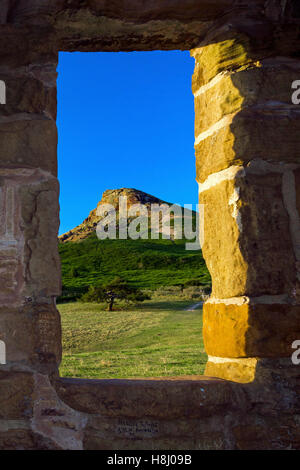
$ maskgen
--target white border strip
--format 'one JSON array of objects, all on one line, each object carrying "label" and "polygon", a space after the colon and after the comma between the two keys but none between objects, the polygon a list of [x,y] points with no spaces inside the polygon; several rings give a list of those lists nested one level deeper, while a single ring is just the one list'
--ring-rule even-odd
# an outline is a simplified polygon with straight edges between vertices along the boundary
[{"label": "white border strip", "polygon": [[221,72],[218,74],[206,84],[202,86],[194,93],[194,97],[196,98],[210,89],[220,82],[223,78],[230,75],[230,73],[226,71],[227,72]]},{"label": "white border strip", "polygon": [[239,177],[245,177],[246,173],[245,169],[244,167],[235,165],[220,171],[221,172],[210,174],[207,178],[204,183],[198,183],[199,187],[199,194],[210,189],[211,188],[224,181],[228,180],[232,180],[238,176]]},{"label": "white border strip", "polygon": [[208,362],[217,363],[215,364],[229,363],[233,363],[231,362],[237,363],[246,362],[250,365],[254,365],[257,363],[257,359],[254,357],[234,358],[225,358],[212,356],[208,356]]},{"label": "white border strip", "polygon": [[196,146],[202,141],[206,139],[223,128],[232,123],[233,119],[236,114],[236,112],[229,115],[227,115],[222,118],[214,124],[208,129],[200,134],[195,138],[195,146]]}]

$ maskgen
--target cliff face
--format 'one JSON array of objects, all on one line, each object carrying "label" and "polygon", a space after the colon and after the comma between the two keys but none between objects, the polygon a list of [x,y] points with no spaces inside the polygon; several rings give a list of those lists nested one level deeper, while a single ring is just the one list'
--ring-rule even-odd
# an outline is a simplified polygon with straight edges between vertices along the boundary
[{"label": "cliff face", "polygon": [[122,189],[107,190],[103,193],[102,198],[95,209],[91,211],[88,217],[80,225],[60,236],[58,241],[63,243],[71,241],[77,241],[85,239],[95,231],[100,218],[97,214],[97,210],[100,205],[107,204],[111,204],[118,213],[119,209],[119,197],[127,197],[127,206],[128,210],[133,204],[142,204],[149,208],[150,208],[151,204],[169,204],[162,200],[146,193],[132,188],[120,188]]}]

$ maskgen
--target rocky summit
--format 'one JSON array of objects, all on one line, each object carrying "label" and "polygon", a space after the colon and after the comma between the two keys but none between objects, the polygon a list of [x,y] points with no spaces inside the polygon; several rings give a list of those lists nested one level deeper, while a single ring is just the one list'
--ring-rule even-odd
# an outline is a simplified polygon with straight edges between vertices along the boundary
[{"label": "rocky summit", "polygon": [[170,204],[158,198],[139,190],[132,188],[119,188],[121,189],[108,190],[104,191],[103,195],[96,208],[91,211],[89,215],[80,225],[69,231],[59,237],[59,242],[63,243],[73,241],[79,241],[84,239],[96,231],[96,228],[101,218],[97,214],[97,210],[100,205],[108,204],[113,205],[117,213],[119,210],[119,197],[127,197],[127,210],[134,204],[143,204],[149,209],[152,204]]}]

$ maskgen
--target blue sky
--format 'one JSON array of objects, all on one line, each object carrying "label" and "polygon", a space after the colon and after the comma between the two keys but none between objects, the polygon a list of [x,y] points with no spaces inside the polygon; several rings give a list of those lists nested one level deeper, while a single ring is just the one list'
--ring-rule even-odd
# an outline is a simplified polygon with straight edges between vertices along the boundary
[{"label": "blue sky", "polygon": [[194,67],[194,61],[187,52],[174,51],[170,52],[151,52],[115,53],[60,53],[58,72],[58,122],[59,142],[58,146],[59,164],[61,219],[60,234],[69,230],[83,221],[97,204],[105,190],[126,187],[139,189],[169,202],[181,204],[197,204],[197,185],[195,179],[194,134],[194,106],[191,88],[191,79]]}]

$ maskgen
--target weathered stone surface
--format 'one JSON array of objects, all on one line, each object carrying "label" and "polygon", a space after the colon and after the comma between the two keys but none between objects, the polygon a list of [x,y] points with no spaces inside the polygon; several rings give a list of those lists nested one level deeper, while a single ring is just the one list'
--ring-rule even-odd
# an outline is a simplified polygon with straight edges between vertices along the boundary
[{"label": "weathered stone surface", "polygon": [[[224,32],[221,40],[217,40],[210,42],[203,47],[192,50],[191,55],[196,59],[196,65],[192,81],[192,89],[194,93],[202,86],[208,83],[220,73],[222,73],[246,67],[253,64],[254,58],[251,54],[251,46],[249,36],[240,33],[232,34]],[[259,56],[257,49],[255,52],[258,56],[256,59],[257,62]]]},{"label": "weathered stone surface", "polygon": [[[38,49],[43,56],[45,46],[59,50],[112,51],[170,49],[190,49],[198,46],[208,31],[212,32],[205,40],[215,43],[221,41],[216,35],[215,26],[224,26],[224,31],[232,35],[233,24],[240,29],[240,34],[252,34],[253,48],[262,47],[266,56],[268,49],[277,47],[284,56],[295,49],[295,41],[297,37],[297,15],[285,4],[272,3],[272,7],[263,0],[255,0],[251,2],[230,0],[184,0],[165,0],[148,2],[142,5],[136,0],[116,1],[112,2],[102,1],[93,1],[43,0],[42,3],[36,0],[24,0],[16,3],[12,0],[1,11],[2,30],[7,30],[12,27],[17,31],[21,29],[28,42],[36,35],[42,35],[49,40],[45,43],[32,42],[26,50]],[[280,22],[280,28],[275,28],[276,22]],[[226,28],[226,23],[230,23],[230,28]]]},{"label": "weathered stone surface", "polygon": [[170,421],[166,419],[157,420],[148,418],[142,419],[122,418],[106,419],[101,416],[97,417],[91,416],[88,421],[85,431],[84,442],[85,448],[89,449],[100,449],[101,447],[115,449],[119,446],[120,449],[126,449],[126,444],[133,448],[137,447],[140,448],[155,449],[164,449],[169,448],[184,449],[189,448],[189,444],[194,449],[203,449],[226,448],[227,441],[226,436],[227,428],[226,419],[229,414],[229,409],[224,410],[224,415],[209,416],[200,420],[191,418],[187,420],[178,418],[176,421]]},{"label": "weathered stone surface", "polygon": [[24,234],[25,242],[24,254],[25,274],[25,295],[35,299],[60,295],[61,288],[60,271],[60,261],[58,253],[58,247],[57,236],[59,224],[59,212],[58,197],[59,189],[57,180],[52,178],[34,182],[28,185],[20,186],[19,194],[22,202],[21,214],[22,220],[22,230]]},{"label": "weathered stone surface", "polygon": [[227,449],[226,437],[220,432],[211,430],[208,434],[199,434],[197,438],[189,438],[187,439],[183,437],[177,438],[164,438],[147,440],[141,439],[132,439],[104,438],[93,432],[87,431],[84,436],[84,449],[87,450],[166,450],[174,449],[179,450],[223,450]]},{"label": "weathered stone surface", "polygon": [[241,359],[227,358],[209,357],[206,365],[205,372],[206,376],[222,378],[222,379],[229,380],[240,383],[249,383],[254,382],[256,375],[257,358],[245,358]]},{"label": "weathered stone surface", "polygon": [[150,380],[145,379],[131,380],[103,380],[61,379],[57,384],[58,394],[69,406],[85,413],[95,413],[110,417],[133,417],[137,418],[150,417],[169,419],[176,419],[182,417],[204,417],[213,414],[223,413],[225,407],[230,405],[232,398],[232,390],[230,384],[217,379],[211,379],[206,377],[196,376],[192,380],[187,378],[162,379]]},{"label": "weathered stone surface", "polygon": [[53,86],[50,82],[46,87],[38,75],[43,75],[43,71],[35,70],[33,67],[32,75],[21,75],[16,74],[11,76],[4,72],[0,73],[1,79],[5,82],[7,91],[6,104],[1,106],[0,111],[0,116],[5,116],[14,115],[18,113],[31,113],[33,120],[38,115],[45,113],[46,116],[56,119],[57,104],[56,95],[56,85],[55,81],[57,74],[52,71],[53,79],[48,71],[48,77],[45,77],[46,80],[54,81]]},{"label": "weathered stone surface", "polygon": [[26,422],[23,423],[19,421],[7,421],[2,425],[0,424],[0,450],[62,450],[61,448],[54,444],[51,440],[46,438],[40,434],[34,433],[30,428],[28,423]]},{"label": "weathered stone surface", "polygon": [[267,428],[266,423],[261,424],[253,423],[247,423],[247,424],[236,426],[233,429],[234,434],[236,442],[236,446],[237,450],[260,450],[273,448],[272,443],[272,438]]},{"label": "weathered stone surface", "polygon": [[294,341],[300,338],[300,306],[281,304],[251,304],[251,298],[249,303],[241,305],[208,302],[204,306],[203,332],[205,348],[209,355],[228,358],[243,357],[290,357],[292,352],[291,346]]},{"label": "weathered stone surface", "polygon": [[23,286],[22,275],[23,270],[22,261],[23,246],[19,226],[19,203],[16,192],[16,187],[14,183],[10,178],[6,178],[7,172],[4,177],[0,169],[0,214],[1,218],[0,239],[0,258],[1,262],[0,269],[0,295],[1,303],[8,304],[13,304],[20,301],[21,294],[21,290]]},{"label": "weathered stone surface", "polygon": [[[112,3],[104,0],[88,0],[83,2],[79,5],[76,1],[71,2],[66,0],[43,0],[43,3],[39,0],[19,0],[18,4],[11,3],[6,9],[6,15],[3,11],[3,21],[6,21],[9,15],[12,21],[16,23],[27,23],[36,24],[36,18],[38,14],[40,24],[47,20],[50,16],[60,12],[73,13],[77,10],[84,14],[86,9],[96,16],[104,16],[112,18],[122,19],[123,21],[144,22],[167,19],[191,20],[196,17],[206,20],[212,18],[221,13],[227,8],[233,5],[233,0],[216,0],[210,1],[206,0],[202,1],[200,5],[196,0],[188,0],[183,4],[180,0],[155,2],[148,4],[141,4],[136,0],[116,1]],[[82,27],[86,26],[82,23]]]},{"label": "weathered stone surface", "polygon": [[23,66],[36,66],[40,67],[42,65],[49,66],[49,64],[57,63],[58,51],[55,38],[49,28],[45,29],[40,27],[35,28],[31,26],[15,26],[11,24],[0,25],[1,35],[0,49],[1,65],[2,66],[10,67],[13,74],[13,69],[19,70],[18,69]]},{"label": "weathered stone surface", "polygon": [[[243,164],[258,158],[276,162],[300,162],[300,156],[296,136],[299,132],[300,115],[299,109],[291,103],[291,85],[299,74],[300,60],[283,57],[264,58],[268,56],[264,49],[269,37],[265,37],[266,31],[260,31],[257,37],[258,45],[251,34],[238,33],[234,36],[229,30],[223,33],[227,38],[197,49],[192,52],[196,60],[196,65],[192,86],[195,97],[196,118],[195,123],[195,144],[197,164],[197,180],[202,183],[209,174],[220,171],[232,165]],[[203,114],[203,109],[210,110]],[[283,158],[282,151],[283,147],[285,149]],[[284,55],[277,51],[278,56]],[[271,79],[276,74],[276,80]]]},{"label": "weathered stone surface", "polygon": [[212,276],[213,290],[212,297],[223,299],[244,295],[250,295],[278,294],[287,293],[291,295],[296,283],[296,274],[295,261],[289,227],[289,218],[283,203],[282,186],[282,174],[271,173],[263,175],[250,173],[247,169],[237,168],[236,172],[212,180],[212,186],[200,186],[200,203],[204,205],[204,236],[203,253]]},{"label": "weathered stone surface", "polygon": [[26,114],[19,114],[15,118],[0,121],[0,131],[1,135],[0,144],[0,166],[3,168],[39,168],[49,172],[56,176],[57,170],[57,158],[56,154],[57,146],[57,129],[54,121],[43,116],[37,116],[34,119]]},{"label": "weathered stone surface", "polygon": [[7,420],[14,420],[28,418],[32,417],[33,413],[33,403],[34,381],[33,374],[29,372],[17,372],[0,370],[0,388],[1,392],[0,397],[0,420],[6,419]]},{"label": "weathered stone surface", "polygon": [[59,220],[58,191],[58,183],[55,178],[38,170],[20,169],[0,169],[0,213],[3,222],[0,229],[0,277],[3,281],[0,287],[0,295],[1,301],[7,304],[19,304],[31,299],[31,301],[45,302],[45,298],[53,297],[60,294],[60,263],[58,252],[57,236]]},{"label": "weathered stone surface", "polygon": [[[197,180],[202,183],[209,174],[218,172],[232,165],[246,164],[250,161],[257,158],[275,162],[300,163],[300,156],[297,136],[300,131],[300,111],[291,105],[285,106],[275,104],[268,107],[259,107],[246,108],[229,118],[229,123],[204,139],[198,145],[196,139]],[[284,158],[281,152],[284,147]]]},{"label": "weathered stone surface", "polygon": [[61,359],[61,337],[60,316],[54,305],[45,304],[29,305],[22,307],[9,309],[2,307],[0,311],[0,339],[4,341],[6,345],[6,361],[8,366],[13,365],[26,365],[31,366],[43,372],[48,373],[56,372]]},{"label": "weathered stone surface", "polygon": [[172,378],[127,380],[95,380],[91,381],[76,379],[60,379],[57,384],[58,393],[62,400],[72,407],[89,415],[84,434],[83,444],[85,449],[167,449],[171,448],[182,449],[202,449],[227,448],[231,446],[230,429],[228,425],[231,416],[233,420],[237,408],[245,406],[243,390],[240,392],[236,384],[205,377],[177,377]]},{"label": "weathered stone surface", "polygon": [[268,432],[269,441],[263,443],[261,448],[284,449],[299,449],[299,416],[300,412],[299,391],[300,382],[299,365],[293,364],[290,358],[275,359],[261,359],[257,361],[256,370],[256,377],[254,383],[242,385],[245,393],[245,399],[251,408],[251,413],[246,413],[243,422],[238,423],[238,425],[244,427],[235,439],[237,444],[241,440],[244,446],[248,446],[254,449],[257,443],[253,443],[247,434],[247,428],[254,426],[261,426],[261,436],[267,428]]},{"label": "weathered stone surface", "polygon": [[[35,0],[23,0],[16,5],[11,2],[6,11],[2,13],[3,17],[2,23],[9,22],[23,27],[30,26],[35,29],[37,25],[47,31],[51,30],[54,37],[58,43],[57,48],[65,50],[118,50],[189,49],[198,45],[200,40],[211,25],[213,20],[230,12],[235,2],[234,0],[204,0],[200,2],[196,0],[176,1],[165,0],[142,4],[136,0],[116,1],[112,2],[88,0],[79,3],[75,1],[70,3],[66,0],[44,0],[42,4]],[[249,7],[254,14],[260,13],[262,0],[255,0]],[[239,5],[242,12],[244,5]]]},{"label": "weathered stone surface", "polygon": [[[259,113],[259,107],[263,110],[273,113],[277,111],[276,106],[279,108],[285,106],[295,109],[291,102],[291,83],[298,79],[300,71],[300,61],[294,60],[267,59],[258,62],[250,67],[238,69],[237,71],[228,70],[215,77],[215,85],[212,80],[207,87],[203,87],[202,79],[198,78],[197,71],[200,67],[196,67],[196,78],[193,79],[193,89],[195,96],[195,133],[196,137],[225,116],[239,112],[244,107],[254,107],[253,112],[257,108],[256,113]],[[202,112],[205,108],[210,110],[206,113]],[[272,79],[276,73],[276,81]],[[270,160],[269,154],[264,156]],[[214,159],[209,163],[214,164]],[[239,157],[243,159],[243,154]],[[296,158],[295,154],[291,158]]]},{"label": "weathered stone surface", "polygon": [[58,448],[72,450],[82,450],[83,432],[87,419],[84,415],[71,408],[61,401],[47,376],[40,374],[35,374],[35,391],[34,414],[32,421],[32,429],[36,432],[48,438]]},{"label": "weathered stone surface", "polygon": [[295,172],[295,178],[296,196],[296,200],[297,208],[300,218],[300,169],[296,171]]},{"label": "weathered stone surface", "polygon": [[[262,416],[258,419],[250,415],[246,416],[244,422],[238,425],[233,427],[233,432],[237,450],[261,450],[265,449],[282,450],[299,450],[299,439],[300,435],[299,428],[299,415],[291,416],[280,413],[276,416],[270,417],[266,417]],[[278,416],[280,416],[280,421],[278,420]]]},{"label": "weathered stone surface", "polygon": [[1,296],[2,300],[8,300],[14,296],[18,290],[18,279],[19,273],[21,269],[20,261],[18,258],[18,253],[16,247],[8,248],[2,244],[0,254],[0,263],[1,261],[0,274]]},{"label": "weathered stone surface", "polygon": [[[255,48],[261,47],[266,55],[271,47],[277,47],[284,55],[295,50],[295,40],[297,40],[297,27],[290,24],[286,28],[283,19],[287,19],[284,6],[280,6],[281,30],[275,29],[267,17],[267,13],[264,8],[265,0],[256,0],[249,2],[230,0],[206,0],[186,2],[165,0],[141,6],[137,1],[127,0],[126,2],[100,3],[96,0],[92,4],[76,6],[71,5],[69,10],[55,16],[55,30],[60,45],[63,50],[109,50],[114,51],[123,50],[190,49],[198,46],[206,33],[210,30],[214,33],[204,39],[210,42],[216,43],[214,20],[218,16],[217,27],[230,21],[229,35],[233,29],[232,24],[238,21],[241,31],[247,33],[251,32]],[[104,20],[107,28],[102,28]],[[94,11],[96,3],[98,11]],[[250,21],[249,17],[256,18]]]},{"label": "weathered stone surface", "polygon": [[257,17],[250,20],[240,15],[231,19],[230,27],[227,23],[211,30],[206,36],[205,40],[201,42],[200,46],[192,50],[191,55],[196,59],[196,68],[193,77],[193,91],[195,92],[198,87],[207,84],[220,73],[240,71],[244,69],[260,66],[263,63],[267,63],[271,60],[279,58],[284,64],[287,60],[295,58],[297,61],[297,44],[298,25],[287,23],[280,32],[275,30],[270,22],[264,22]]}]

